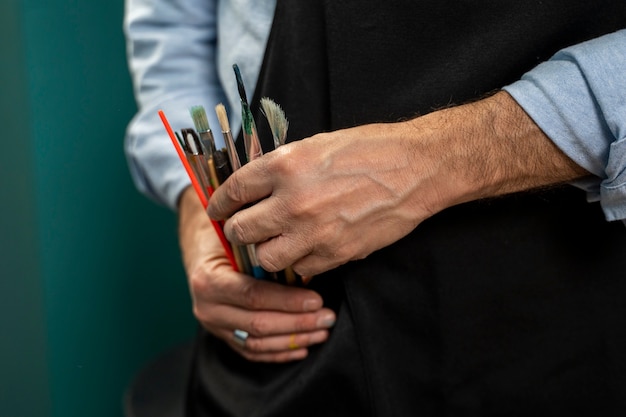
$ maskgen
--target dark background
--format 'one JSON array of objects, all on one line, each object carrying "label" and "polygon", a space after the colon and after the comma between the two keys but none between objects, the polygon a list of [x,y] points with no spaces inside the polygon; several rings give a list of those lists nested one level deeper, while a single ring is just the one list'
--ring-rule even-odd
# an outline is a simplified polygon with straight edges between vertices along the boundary
[{"label": "dark background", "polygon": [[0,417],[121,417],[123,393],[137,371],[162,351],[190,337],[195,327],[176,239],[176,219],[174,213],[147,200],[133,188],[122,149],[124,129],[136,109],[127,68],[122,28],[123,0],[1,0],[0,5],[0,116],[2,137],[0,159]]}]

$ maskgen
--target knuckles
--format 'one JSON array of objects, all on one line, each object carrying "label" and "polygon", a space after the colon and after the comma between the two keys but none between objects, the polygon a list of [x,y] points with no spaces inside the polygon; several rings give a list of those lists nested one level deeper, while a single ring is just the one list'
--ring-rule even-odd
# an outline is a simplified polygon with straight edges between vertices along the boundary
[{"label": "knuckles", "polygon": [[227,226],[225,230],[230,241],[237,244],[246,244],[252,242],[248,242],[248,229],[245,228],[240,215],[234,215],[228,222]]},{"label": "knuckles", "polygon": [[246,189],[246,182],[239,176],[234,173],[228,180],[224,185],[227,187],[223,187],[227,197],[235,205],[240,205],[245,203]]},{"label": "knuckles", "polygon": [[267,250],[257,250],[257,259],[261,267],[265,270],[269,272],[277,272],[283,269],[288,265],[282,262],[274,256]]},{"label": "knuckles", "polygon": [[212,284],[212,281],[207,275],[203,268],[198,268],[189,274],[189,284],[192,294],[204,294],[212,292],[210,288]]},{"label": "knuckles", "polygon": [[247,340],[246,345],[246,350],[250,351],[251,352],[262,352],[264,348],[263,349],[264,344],[262,340],[260,339],[255,338],[251,338]]},{"label": "knuckles", "polygon": [[249,327],[251,335],[259,336],[263,336],[268,334],[269,329],[270,325],[268,321],[264,316],[254,315],[249,322]]},{"label": "knuckles", "polygon": [[233,211],[245,204],[246,188],[246,183],[240,177],[233,173],[226,182],[216,189],[214,194],[210,199],[207,214],[213,219],[218,220],[222,220],[227,218],[231,215]]},{"label": "knuckles", "polygon": [[237,291],[238,291],[242,301],[243,305],[250,310],[254,310],[262,307],[263,298],[254,281],[250,280],[246,280],[240,287]]}]

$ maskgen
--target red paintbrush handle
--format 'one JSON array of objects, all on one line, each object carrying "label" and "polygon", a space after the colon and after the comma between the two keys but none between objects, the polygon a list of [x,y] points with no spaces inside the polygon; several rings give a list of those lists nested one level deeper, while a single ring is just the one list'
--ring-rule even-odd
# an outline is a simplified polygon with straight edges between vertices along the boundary
[{"label": "red paintbrush handle", "polygon": [[[208,206],[208,201],[202,190],[201,186],[193,172],[185,156],[165,115],[161,109],[158,113],[165,128],[190,179],[193,187],[201,202],[204,209],[206,210]],[[232,248],[227,240],[219,223],[211,218],[211,222],[219,238],[231,265],[235,271],[239,272],[239,269],[235,260]],[[210,186],[208,189],[210,196],[214,192]]]}]

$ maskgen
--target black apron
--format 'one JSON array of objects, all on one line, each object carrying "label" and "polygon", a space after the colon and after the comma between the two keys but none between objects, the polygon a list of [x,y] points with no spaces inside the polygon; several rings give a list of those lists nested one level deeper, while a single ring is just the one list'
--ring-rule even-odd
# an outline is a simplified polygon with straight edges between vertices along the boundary
[{"label": "black apron", "polygon": [[[189,389],[188,416],[246,416],[500,416],[565,415],[620,416],[626,409],[626,232],[622,223],[607,223],[598,204],[587,204],[584,193],[569,186],[458,205],[429,218],[408,236],[361,261],[353,262],[315,278],[311,284],[339,317],[328,342],[313,348],[305,361],[281,365],[249,363],[204,331],[199,336]],[[449,105],[474,100],[513,81],[559,49],[621,28],[626,20],[626,2],[603,0],[464,0],[391,1],[363,0],[279,0],[253,104],[266,151],[271,149],[271,136],[257,109],[259,97],[271,97],[283,107],[290,121],[289,140],[297,140],[319,132],[374,122],[397,121]]]}]

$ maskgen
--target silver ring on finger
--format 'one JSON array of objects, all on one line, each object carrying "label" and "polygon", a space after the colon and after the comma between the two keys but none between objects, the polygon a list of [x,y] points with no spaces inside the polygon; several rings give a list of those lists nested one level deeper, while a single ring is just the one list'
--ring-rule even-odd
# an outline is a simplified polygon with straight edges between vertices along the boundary
[{"label": "silver ring on finger", "polygon": [[233,332],[233,338],[234,340],[240,347],[245,348],[245,346],[248,336],[249,338],[249,333],[243,330],[239,329],[235,329]]}]

